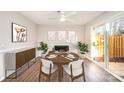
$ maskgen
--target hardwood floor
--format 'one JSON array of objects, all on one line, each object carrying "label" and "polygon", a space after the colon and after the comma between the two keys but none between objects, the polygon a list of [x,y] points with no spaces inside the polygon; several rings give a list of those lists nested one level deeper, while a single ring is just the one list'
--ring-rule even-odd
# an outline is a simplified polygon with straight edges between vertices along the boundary
[{"label": "hardwood floor", "polygon": [[[86,82],[120,82],[120,80],[119,80],[104,70],[105,69],[100,68],[100,67],[89,60],[87,59],[85,59],[85,64],[84,62],[85,68],[85,74]],[[6,79],[2,82],[38,82],[39,70],[40,64],[39,66],[40,62],[38,61],[34,63],[30,63],[33,64],[29,69],[25,69],[26,70],[21,72],[21,70],[20,68],[20,73],[22,74],[18,75],[18,77],[14,79]],[[67,73],[64,70],[63,78],[62,82],[71,82],[71,80]],[[51,82],[58,82],[58,71],[56,71],[51,77]],[[46,78],[44,75],[43,75],[41,75],[41,82],[48,82],[47,76]],[[84,82],[83,79],[83,77],[81,77],[76,80],[73,82]],[[15,74],[11,75],[11,76],[15,76],[13,75]],[[24,67],[26,68],[26,66]],[[25,68],[21,68],[23,69]]]},{"label": "hardwood floor", "polygon": [[[123,78],[124,76],[124,62],[109,62],[109,70],[114,73]],[[106,64],[103,62],[98,62],[103,66]]]},{"label": "hardwood floor", "polygon": [[105,70],[94,63],[87,59],[85,59],[85,67],[86,81],[91,82],[120,82],[120,80],[119,80],[115,77],[106,71]]}]

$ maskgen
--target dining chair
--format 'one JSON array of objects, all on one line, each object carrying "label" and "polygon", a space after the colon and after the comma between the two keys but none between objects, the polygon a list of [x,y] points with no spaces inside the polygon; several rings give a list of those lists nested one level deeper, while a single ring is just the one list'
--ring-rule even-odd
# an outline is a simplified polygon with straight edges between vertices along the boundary
[{"label": "dining chair", "polygon": [[64,65],[63,67],[66,73],[69,74],[70,78],[71,76],[71,80],[72,82],[76,79],[82,76],[83,76],[83,78],[85,83],[85,77],[84,64],[83,60],[78,60],[76,61],[70,62],[69,65]]},{"label": "dining chair", "polygon": [[39,80],[40,82],[41,74],[42,74],[48,77],[48,78],[50,82],[51,75],[59,68],[55,65],[54,65],[52,61],[42,58],[40,60],[41,62],[40,67]]}]

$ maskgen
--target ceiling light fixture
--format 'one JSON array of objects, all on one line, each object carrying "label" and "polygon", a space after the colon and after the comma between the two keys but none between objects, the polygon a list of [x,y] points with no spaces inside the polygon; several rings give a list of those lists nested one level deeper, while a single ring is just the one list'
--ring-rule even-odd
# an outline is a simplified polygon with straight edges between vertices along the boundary
[{"label": "ceiling light fixture", "polygon": [[61,10],[61,14],[64,14],[66,12],[62,11]]},{"label": "ceiling light fixture", "polygon": [[66,20],[64,15],[62,13],[60,16],[60,21],[63,22]]},{"label": "ceiling light fixture", "polygon": [[64,16],[63,18],[62,16],[60,19],[61,22],[64,22],[65,20]]}]

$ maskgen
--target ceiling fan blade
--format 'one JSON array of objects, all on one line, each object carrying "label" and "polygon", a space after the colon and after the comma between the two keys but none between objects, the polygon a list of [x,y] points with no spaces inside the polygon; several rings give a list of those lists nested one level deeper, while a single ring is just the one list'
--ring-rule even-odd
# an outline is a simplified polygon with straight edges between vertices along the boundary
[{"label": "ceiling fan blade", "polygon": [[48,20],[56,20],[58,18],[48,18]]},{"label": "ceiling fan blade", "polygon": [[71,23],[74,23],[74,20],[68,19],[65,20],[69,22]]},{"label": "ceiling fan blade", "polygon": [[71,13],[65,15],[65,17],[68,17],[72,16],[76,14],[76,11],[72,11]]}]

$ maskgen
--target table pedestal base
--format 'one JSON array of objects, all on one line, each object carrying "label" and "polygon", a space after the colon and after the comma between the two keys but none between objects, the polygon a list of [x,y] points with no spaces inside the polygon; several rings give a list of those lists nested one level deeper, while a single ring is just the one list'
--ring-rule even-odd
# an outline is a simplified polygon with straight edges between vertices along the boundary
[{"label": "table pedestal base", "polygon": [[59,77],[58,75],[58,79],[61,83],[63,76],[63,69],[62,65],[59,64],[58,67],[58,73]]}]

